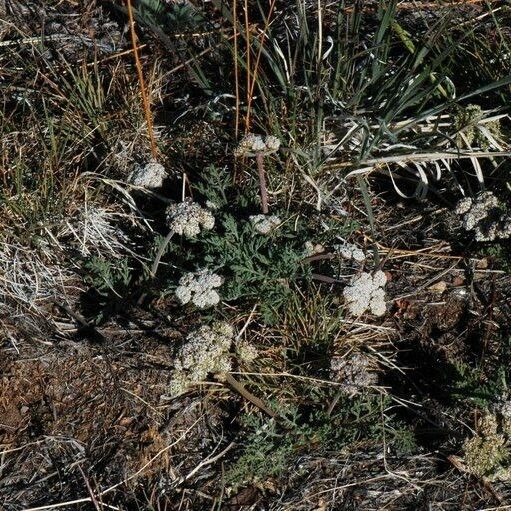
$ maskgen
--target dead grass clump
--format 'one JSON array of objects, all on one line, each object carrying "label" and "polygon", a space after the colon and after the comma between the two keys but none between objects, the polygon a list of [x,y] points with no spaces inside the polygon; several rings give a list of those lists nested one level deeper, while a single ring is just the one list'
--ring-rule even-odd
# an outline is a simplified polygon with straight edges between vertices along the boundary
[{"label": "dead grass clump", "polygon": [[3,361],[0,391],[0,441],[4,451],[4,468],[13,476],[2,480],[0,487],[3,503],[31,507],[39,503],[48,504],[50,488],[52,502],[83,497],[83,502],[89,502],[86,480],[92,481],[105,491],[106,502],[114,495],[125,495],[128,501],[141,483],[159,485],[161,494],[177,487],[217,444],[223,419],[216,412],[205,414],[199,402],[191,400],[179,409],[169,405],[165,394],[170,383],[170,374],[153,361],[170,359],[170,352],[155,343],[142,343],[148,364],[144,370],[140,368],[136,359],[131,360],[127,352],[120,356],[91,347],[72,345],[44,359]]}]

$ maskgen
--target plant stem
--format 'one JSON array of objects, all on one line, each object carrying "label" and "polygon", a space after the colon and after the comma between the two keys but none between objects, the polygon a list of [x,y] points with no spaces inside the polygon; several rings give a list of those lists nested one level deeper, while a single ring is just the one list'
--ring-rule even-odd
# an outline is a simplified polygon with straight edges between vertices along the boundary
[{"label": "plant stem", "polygon": [[239,382],[229,373],[222,373],[219,377],[220,380],[224,380],[228,384],[243,397],[249,401],[261,410],[273,418],[278,419],[278,415],[274,411],[267,407],[265,403],[260,399],[251,393]]},{"label": "plant stem", "polygon": [[167,246],[174,234],[173,230],[169,231],[169,232],[164,240],[160,246],[156,255],[155,259],[151,268],[150,274],[151,278],[154,278],[156,274],[161,258]]},{"label": "plant stem", "polygon": [[146,120],[148,135],[150,141],[151,153],[153,158],[156,159],[158,154],[156,143],[153,130],[153,126],[150,102],[145,84],[142,67],[138,51],[137,40],[135,31],[135,27],[133,11],[131,0],[127,0],[127,7],[129,24],[132,46],[138,78],[140,86],[143,108]]},{"label": "plant stem", "polygon": [[259,179],[260,186],[261,202],[262,213],[267,215],[268,211],[268,197],[266,185],[266,181],[264,167],[263,159],[264,157],[262,152],[258,152],[256,155],[256,159],[257,163]]},{"label": "plant stem", "polygon": [[[164,252],[168,244],[173,236],[175,232],[171,229],[160,246],[158,250],[154,261],[150,271],[150,275],[151,279],[154,279],[160,262]],[[141,305],[144,301],[147,296],[147,292],[144,292],[137,301],[137,305]]]}]

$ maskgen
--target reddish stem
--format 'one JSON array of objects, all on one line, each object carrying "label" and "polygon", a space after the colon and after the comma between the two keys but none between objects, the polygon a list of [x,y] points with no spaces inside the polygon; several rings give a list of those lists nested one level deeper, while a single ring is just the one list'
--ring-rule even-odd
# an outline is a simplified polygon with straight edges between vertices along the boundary
[{"label": "reddish stem", "polygon": [[263,215],[268,213],[268,195],[266,185],[266,181],[263,160],[263,153],[259,152],[256,154],[256,158],[257,164],[259,177],[261,200],[261,206]]}]

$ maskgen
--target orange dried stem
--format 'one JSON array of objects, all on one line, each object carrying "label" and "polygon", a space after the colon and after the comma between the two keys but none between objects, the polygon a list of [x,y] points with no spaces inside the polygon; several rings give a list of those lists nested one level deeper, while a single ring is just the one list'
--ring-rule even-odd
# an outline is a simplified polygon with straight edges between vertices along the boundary
[{"label": "orange dried stem", "polygon": [[262,213],[267,215],[268,211],[268,197],[264,167],[263,158],[264,158],[263,153],[258,152],[256,156],[260,186],[261,202]]},{"label": "orange dried stem", "polygon": [[131,39],[136,68],[141,91],[142,103],[147,125],[148,135],[150,142],[152,158],[156,159],[158,155],[157,147],[154,136],[152,118],[149,99],[148,97],[144,79],[143,72],[138,50],[133,12],[131,0],[126,0],[130,30]]},{"label": "orange dried stem", "polygon": [[234,61],[235,83],[235,98],[236,103],[235,120],[235,139],[238,140],[240,109],[239,79],[238,51],[238,41],[237,18],[237,0],[233,0],[233,13],[234,47]]},{"label": "orange dried stem", "polygon": [[260,43],[253,72],[248,96],[247,105],[246,130],[248,133],[250,126],[251,102],[252,104],[254,90],[257,79],[259,65],[266,36],[275,4],[275,0],[272,0],[268,13],[264,28],[259,38]]}]

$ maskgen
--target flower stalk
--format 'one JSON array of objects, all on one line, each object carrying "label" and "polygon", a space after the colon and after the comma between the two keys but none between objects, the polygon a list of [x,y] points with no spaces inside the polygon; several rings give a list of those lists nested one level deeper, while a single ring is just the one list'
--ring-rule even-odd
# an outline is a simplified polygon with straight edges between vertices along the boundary
[{"label": "flower stalk", "polygon": [[243,384],[239,382],[229,373],[223,373],[217,376],[218,380],[226,383],[243,397],[249,401],[262,411],[268,415],[273,418],[278,418],[277,414],[266,405],[262,400],[251,393],[245,388]]},{"label": "flower stalk", "polygon": [[280,141],[275,137],[270,135],[264,138],[260,135],[248,133],[239,143],[235,151],[235,156],[251,157],[255,157],[257,163],[259,184],[260,186],[261,204],[262,214],[268,214],[268,196],[264,166],[264,156],[277,152],[280,147]]},{"label": "flower stalk", "polygon": [[[203,230],[211,230],[214,226],[215,220],[212,214],[207,210],[202,208],[199,204],[195,203],[190,200],[185,200],[179,203],[171,204],[167,209],[167,222],[170,228],[169,232],[158,249],[150,271],[150,278],[154,279],[163,255],[174,234],[182,235],[189,238],[194,238]],[[136,304],[140,305],[145,299],[148,293],[143,293]]]},{"label": "flower stalk", "polygon": [[264,166],[264,161],[263,163],[264,156],[262,152],[258,152],[256,155],[256,159],[258,170],[259,183],[260,187],[261,203],[261,209],[263,214],[268,214],[268,195],[267,190],[265,173]]},{"label": "flower stalk", "polygon": [[175,232],[174,230],[170,230],[160,246],[155,257],[155,259],[151,268],[150,273],[151,278],[154,278],[156,274],[159,265],[162,257]]}]

